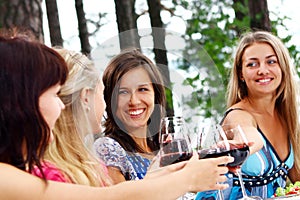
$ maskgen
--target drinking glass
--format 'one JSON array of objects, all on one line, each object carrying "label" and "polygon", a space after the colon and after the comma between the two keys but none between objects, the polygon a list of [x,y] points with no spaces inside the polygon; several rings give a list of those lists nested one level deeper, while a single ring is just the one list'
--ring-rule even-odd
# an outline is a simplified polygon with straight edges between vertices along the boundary
[{"label": "drinking glass", "polygon": [[183,118],[179,116],[174,116],[168,117],[163,118],[161,122],[160,143],[160,167],[176,163],[182,161],[189,160],[192,156],[192,150],[191,143],[187,127]]},{"label": "drinking glass", "polygon": [[[170,117],[166,117],[161,120],[160,140],[160,165],[161,167],[165,166],[179,162],[189,160],[192,156],[192,150],[190,136],[185,122],[183,118],[179,116],[174,116]],[[194,199],[195,193],[191,192],[182,196],[177,200],[183,200]]]},{"label": "drinking glass", "polygon": [[[199,136],[197,148],[197,151],[200,159],[210,158],[214,158],[222,156],[229,155],[229,153],[230,147],[226,136],[222,128],[219,124],[214,124],[214,123],[210,125],[206,125],[202,130]],[[220,190],[218,190],[217,197],[216,195],[217,200],[224,200],[223,192]],[[208,196],[215,195],[213,191],[208,191],[203,195]]]},{"label": "drinking glass", "polygon": [[242,175],[241,166],[247,158],[249,156],[250,152],[247,139],[244,132],[242,128],[239,124],[223,124],[222,127],[229,143],[230,147],[230,156],[234,157],[234,162],[230,163],[227,164],[229,170],[237,175],[239,179],[243,197],[239,200],[260,200],[263,198],[256,196],[251,196],[251,197],[247,195],[243,181]]}]

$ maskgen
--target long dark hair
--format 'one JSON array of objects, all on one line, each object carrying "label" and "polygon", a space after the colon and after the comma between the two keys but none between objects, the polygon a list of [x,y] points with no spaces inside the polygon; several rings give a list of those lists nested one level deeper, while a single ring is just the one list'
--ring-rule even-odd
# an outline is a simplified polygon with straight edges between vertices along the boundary
[{"label": "long dark hair", "polygon": [[126,133],[122,123],[118,119],[115,115],[117,102],[117,93],[119,85],[120,80],[124,74],[133,69],[139,67],[143,67],[147,72],[151,80],[154,89],[155,97],[155,108],[148,121],[148,130],[147,141],[148,145],[152,151],[158,150],[159,146],[158,134],[161,119],[164,115],[165,101],[165,91],[161,74],[158,69],[149,58],[142,54],[139,50],[135,49],[127,49],[129,50],[124,50],[119,54],[113,58],[105,70],[103,76],[103,80],[105,88],[104,91],[104,98],[107,105],[106,110],[107,116],[104,125],[105,129],[104,134],[118,141],[123,148],[127,151],[132,152],[144,152],[142,148]]},{"label": "long dark hair", "polygon": [[52,86],[64,83],[68,75],[67,67],[63,59],[57,52],[43,44],[33,40],[26,35],[17,34],[9,35],[2,34],[0,37],[0,88],[1,93],[0,98],[0,162],[8,163],[20,169],[24,170],[28,167],[29,173],[36,164],[41,170],[41,164],[40,162],[43,157],[46,148],[49,142],[50,130],[39,110],[39,98],[42,93]]}]

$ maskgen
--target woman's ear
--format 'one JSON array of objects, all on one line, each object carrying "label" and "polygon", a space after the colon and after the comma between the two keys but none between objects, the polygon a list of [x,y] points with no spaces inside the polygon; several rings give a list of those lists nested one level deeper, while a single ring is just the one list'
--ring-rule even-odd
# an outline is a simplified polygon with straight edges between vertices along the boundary
[{"label": "woman's ear", "polygon": [[240,73],[239,78],[243,83],[245,80],[242,73]]},{"label": "woman's ear", "polygon": [[80,93],[80,98],[83,104],[88,107],[89,106],[90,92],[91,94],[90,88],[86,87],[82,89]]}]

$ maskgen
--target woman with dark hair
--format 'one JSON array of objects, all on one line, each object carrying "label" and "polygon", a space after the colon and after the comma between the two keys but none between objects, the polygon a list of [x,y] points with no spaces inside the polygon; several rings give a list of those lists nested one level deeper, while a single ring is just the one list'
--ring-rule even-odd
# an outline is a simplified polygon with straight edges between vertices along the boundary
[{"label": "woman with dark hair", "polygon": [[106,137],[100,137],[95,141],[94,146],[99,157],[104,160],[109,169],[109,173],[115,183],[127,180],[143,179],[155,153],[159,148],[158,134],[161,119],[164,115],[165,99],[165,92],[162,77],[158,69],[151,60],[136,49],[129,49],[122,52],[113,58],[105,70],[103,76],[103,80],[105,88],[104,93],[104,97],[107,105],[106,109],[107,117],[104,126],[105,128],[104,133]]},{"label": "woman with dark hair", "polygon": [[[94,187],[49,181],[39,178],[28,173],[36,166],[42,171],[42,166],[45,150],[51,140],[52,130],[57,119],[64,105],[58,96],[61,85],[65,82],[68,72],[64,59],[54,50],[42,44],[28,39],[24,36],[12,35],[0,36],[0,87],[1,91],[0,102],[0,199],[13,200],[21,199],[40,200],[69,199],[76,200],[87,199],[91,200],[102,199],[160,199],[174,199],[189,191],[199,191],[211,189],[225,189],[228,185],[215,183],[225,181],[226,177],[222,174],[229,172],[227,167],[221,166],[234,160],[228,156],[216,159],[199,160],[195,154],[190,161],[170,166],[164,171],[153,172],[147,179],[122,183],[111,187]],[[203,171],[198,169],[203,167]]]},{"label": "woman with dark hair", "polygon": [[[30,39],[23,34],[18,37],[0,37],[1,70],[0,72],[1,92],[2,94],[0,98],[1,109],[0,126],[0,162],[4,162],[16,166],[17,168],[31,172],[34,166],[41,167],[41,159],[52,136],[52,129],[58,116],[60,115],[60,108],[56,113],[50,114],[55,115],[54,119],[48,119],[48,117],[43,115],[43,111],[48,112],[47,106],[43,107],[39,106],[40,98],[44,100],[44,93],[50,88],[57,87],[65,82],[68,73],[66,65],[63,58],[58,55],[55,51],[48,47],[37,42],[30,41]],[[63,108],[63,104],[58,97],[55,98],[59,102]],[[58,93],[60,88],[56,88]]]}]

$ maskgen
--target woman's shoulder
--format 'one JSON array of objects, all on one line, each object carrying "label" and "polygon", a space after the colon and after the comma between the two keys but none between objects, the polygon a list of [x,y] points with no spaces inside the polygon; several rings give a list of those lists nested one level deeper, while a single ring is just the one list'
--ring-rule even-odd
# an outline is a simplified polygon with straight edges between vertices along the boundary
[{"label": "woman's shoulder", "polygon": [[110,137],[104,136],[97,138],[94,143],[94,146],[114,146],[119,148],[120,147],[122,148],[120,144],[114,139]]},{"label": "woman's shoulder", "polygon": [[93,146],[97,153],[99,156],[99,154],[104,155],[110,155],[114,154],[121,155],[125,156],[126,155],[126,151],[124,149],[115,139],[105,136],[101,137],[100,137],[95,141]]}]

